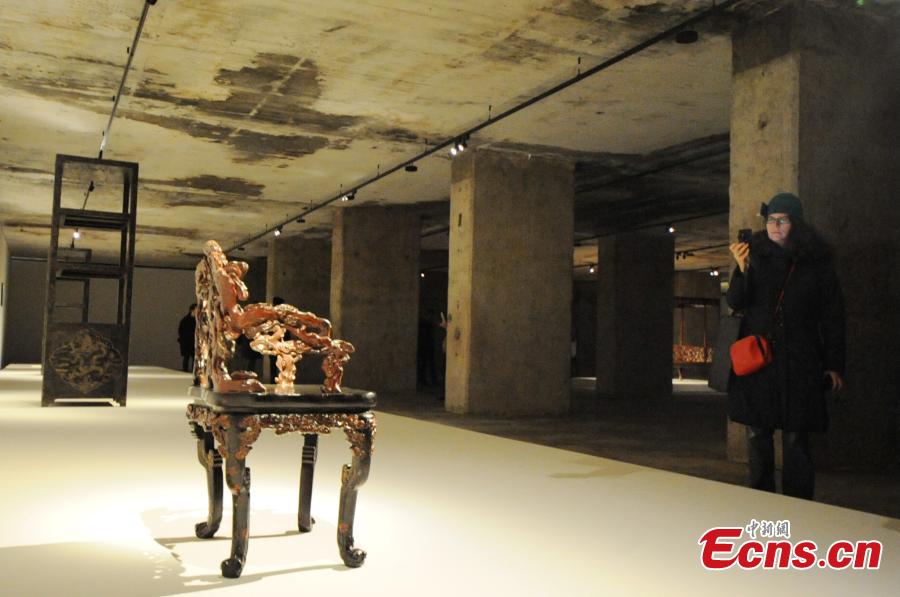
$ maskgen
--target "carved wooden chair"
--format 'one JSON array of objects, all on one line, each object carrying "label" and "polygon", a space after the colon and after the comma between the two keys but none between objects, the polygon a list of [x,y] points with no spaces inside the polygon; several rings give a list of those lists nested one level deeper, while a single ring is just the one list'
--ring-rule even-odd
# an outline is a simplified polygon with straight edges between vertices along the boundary
[{"label": "carved wooden chair", "polygon": [[[309,513],[319,433],[330,433],[332,428],[343,428],[352,448],[352,462],[342,470],[337,537],[341,558],[348,567],[362,566],[366,553],[355,547],[352,532],[358,488],[368,477],[376,425],[374,414],[375,395],[371,392],[341,388],[344,367],[355,349],[349,342],[333,338],[330,321],[288,305],[257,303],[241,306],[249,294],[243,278],[249,268],[245,262],[229,261],[218,244],[211,240],[204,245],[204,257],[196,268],[197,318],[193,396],[197,399],[186,409],[191,428],[198,441],[198,459],[206,470],[210,509],[207,520],[196,525],[196,536],[210,539],[221,523],[223,486],[222,463],[225,462],[225,481],[233,496],[233,531],[230,557],[221,563],[223,576],[240,577],[248,549],[250,472],[245,459],[262,429],[271,428],[278,435],[295,432],[304,434],[298,516],[298,530],[308,533],[314,522]],[[236,340],[243,334],[256,352],[275,356],[279,372],[275,386],[265,387],[251,371],[229,371],[228,364],[234,354]],[[294,386],[296,363],[306,354],[322,354],[324,379],[322,386]]]}]

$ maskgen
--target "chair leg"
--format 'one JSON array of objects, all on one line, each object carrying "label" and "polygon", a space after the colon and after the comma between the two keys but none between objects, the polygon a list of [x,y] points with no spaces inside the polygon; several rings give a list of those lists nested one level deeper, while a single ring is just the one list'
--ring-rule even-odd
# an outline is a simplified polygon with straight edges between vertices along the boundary
[{"label": "chair leg", "polygon": [[304,443],[302,451],[302,459],[300,481],[298,516],[298,527],[300,532],[310,532],[315,521],[311,517],[310,512],[314,473],[317,456],[318,434],[304,434]]},{"label": "chair leg", "polygon": [[212,538],[219,528],[221,522],[223,510],[223,490],[222,461],[221,457],[215,448],[215,441],[212,433],[196,423],[192,423],[193,432],[197,440],[197,450],[198,460],[206,471],[208,495],[208,516],[207,521],[195,524],[195,533],[198,538]]},{"label": "chair leg", "polygon": [[353,453],[352,464],[342,466],[342,481],[339,510],[337,539],[341,557],[346,566],[354,568],[362,565],[367,553],[361,549],[354,547],[353,528],[358,489],[367,479],[370,467],[375,420],[371,412],[359,416],[360,425],[354,428],[344,428],[350,440]]},{"label": "chair leg", "polygon": [[249,537],[249,509],[251,474],[245,463],[246,456],[259,433],[259,423],[255,416],[227,415],[227,426],[224,430],[226,454],[225,465],[225,479],[232,494],[233,514],[233,522],[231,556],[220,564],[223,576],[230,578],[239,578],[246,560]]}]

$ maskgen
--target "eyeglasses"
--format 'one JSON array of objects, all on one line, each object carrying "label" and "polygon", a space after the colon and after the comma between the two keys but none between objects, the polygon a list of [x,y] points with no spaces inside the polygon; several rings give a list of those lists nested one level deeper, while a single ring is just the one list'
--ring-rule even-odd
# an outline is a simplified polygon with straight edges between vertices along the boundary
[{"label": "eyeglasses", "polygon": [[781,217],[771,217],[767,218],[766,223],[768,225],[772,225],[781,226],[792,223],[788,216],[783,216]]}]

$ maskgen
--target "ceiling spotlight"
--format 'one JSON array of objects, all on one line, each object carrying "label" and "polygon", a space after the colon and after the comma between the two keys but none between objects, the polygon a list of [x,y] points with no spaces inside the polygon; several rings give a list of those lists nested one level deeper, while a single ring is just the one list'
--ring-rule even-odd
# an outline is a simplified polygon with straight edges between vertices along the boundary
[{"label": "ceiling spotlight", "polygon": [[356,191],[355,190],[341,196],[340,200],[343,202],[346,202],[354,200],[356,195]]},{"label": "ceiling spotlight", "polygon": [[714,269],[710,271],[710,276],[715,277],[721,276],[720,275],[720,273],[718,269]]},{"label": "ceiling spotlight", "polygon": [[73,240],[77,240],[81,238],[81,234],[79,230],[77,229],[75,229],[72,235]]},{"label": "ceiling spotlight", "polygon": [[296,219],[296,222],[302,224],[306,222],[306,221],[305,217],[301,216]]},{"label": "ceiling spotlight", "polygon": [[421,272],[420,275],[421,278],[425,278],[426,275],[425,272]]},{"label": "ceiling spotlight", "polygon": [[668,232],[671,234],[673,234],[675,233],[675,229],[674,226],[670,225],[668,228]]},{"label": "ceiling spotlight", "polygon": [[676,43],[683,44],[691,44],[697,42],[699,38],[698,32],[695,30],[682,30],[676,33],[675,38]]},{"label": "ceiling spotlight", "polygon": [[593,265],[589,267],[589,273],[591,274],[595,273],[596,269]]},{"label": "ceiling spotlight", "polygon": [[407,172],[415,172],[419,169],[418,168],[415,164],[410,164],[406,166],[405,165],[404,170]]},{"label": "ceiling spotlight", "polygon": [[449,150],[451,156],[455,156],[464,151],[467,147],[468,135],[464,135],[455,139]]},{"label": "ceiling spotlight", "polygon": [[278,226],[274,231],[273,233],[276,238],[282,234],[282,226]]}]

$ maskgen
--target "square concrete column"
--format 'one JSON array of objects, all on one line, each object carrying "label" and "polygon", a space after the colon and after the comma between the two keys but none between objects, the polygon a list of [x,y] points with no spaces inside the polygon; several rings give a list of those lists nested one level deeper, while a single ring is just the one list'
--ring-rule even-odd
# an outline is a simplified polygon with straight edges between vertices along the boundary
[{"label": "square concrete column", "polygon": [[[297,236],[289,238],[272,238],[269,242],[266,264],[266,301],[271,303],[274,297],[280,297],[286,303],[294,306],[303,311],[310,311],[321,317],[329,318],[331,271],[331,242],[325,239],[308,239]],[[297,383],[307,383],[318,384],[322,382],[321,357],[306,356],[298,363],[296,379]],[[273,359],[265,358],[262,363],[264,379],[270,380],[275,369]]]},{"label": "square concrete column", "polygon": [[331,314],[336,336],[351,342],[357,348],[345,370],[345,386],[381,391],[415,390],[416,384],[416,357],[419,273],[420,221],[418,213],[413,208],[397,207],[362,206],[336,209],[332,244]]},{"label": "square concrete column", "polygon": [[[807,220],[834,246],[837,270],[845,296],[847,327],[846,389],[842,401],[829,400],[830,429],[820,446],[819,463],[825,458],[836,466],[896,463],[898,430],[897,403],[900,380],[895,364],[900,356],[897,331],[900,327],[900,286],[896,272],[900,245],[900,211],[895,204],[900,181],[900,112],[900,54],[897,42],[897,22],[873,17],[867,8],[850,5],[835,9],[800,2],[747,27],[733,38],[733,93],[731,143],[731,238],[742,227],[762,228],[762,220],[756,216],[760,204],[779,190],[797,193],[803,202]],[[729,457],[740,460],[745,454],[743,426],[729,425]]]},{"label": "square concrete column", "polygon": [[330,241],[323,239],[310,239],[299,237],[284,238],[280,237],[269,240],[266,276],[266,300],[270,302],[276,296],[303,311],[310,311],[321,317],[328,318],[330,310],[331,270],[332,250]]},{"label": "square concrete column", "polygon": [[452,167],[446,384],[446,409],[460,413],[527,414],[567,411],[570,398],[570,355],[574,184],[572,166],[561,162],[475,149],[455,158]]},{"label": "square concrete column", "polygon": [[638,403],[648,403],[670,397],[672,390],[672,349],[674,266],[674,237],[661,226],[657,229],[629,232],[601,238],[598,247],[596,379],[598,395]]}]

